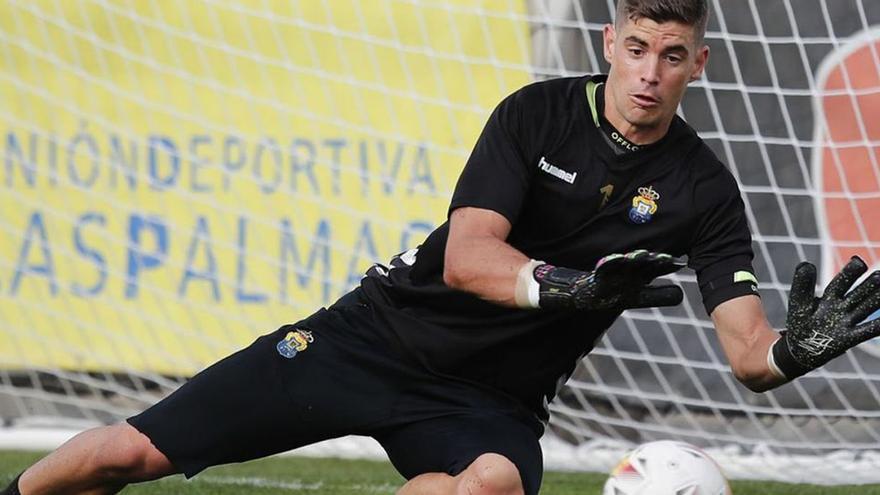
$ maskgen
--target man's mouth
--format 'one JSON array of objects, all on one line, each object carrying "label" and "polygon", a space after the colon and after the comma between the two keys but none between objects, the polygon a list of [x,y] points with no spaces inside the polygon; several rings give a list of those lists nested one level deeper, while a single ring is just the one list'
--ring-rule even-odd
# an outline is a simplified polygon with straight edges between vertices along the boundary
[{"label": "man's mouth", "polygon": [[630,95],[631,100],[638,106],[644,108],[652,108],[658,106],[660,102],[660,100],[653,96],[649,94],[640,93],[636,93]]}]

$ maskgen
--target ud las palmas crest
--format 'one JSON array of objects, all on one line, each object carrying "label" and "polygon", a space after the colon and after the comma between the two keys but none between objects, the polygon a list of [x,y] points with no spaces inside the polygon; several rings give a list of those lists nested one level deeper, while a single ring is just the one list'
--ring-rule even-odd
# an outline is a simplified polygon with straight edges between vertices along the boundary
[{"label": "ud las palmas crest", "polygon": [[284,357],[290,359],[294,357],[299,353],[307,349],[310,343],[314,342],[314,338],[309,330],[297,329],[296,330],[288,332],[284,338],[280,341],[278,343],[276,347],[279,353]]},{"label": "ud las palmas crest", "polygon": [[660,195],[657,191],[653,190],[652,186],[640,187],[638,190],[639,195],[635,196],[632,201],[632,207],[629,212],[629,217],[632,222],[639,224],[643,224],[649,222],[658,209],[657,201],[660,199]]}]

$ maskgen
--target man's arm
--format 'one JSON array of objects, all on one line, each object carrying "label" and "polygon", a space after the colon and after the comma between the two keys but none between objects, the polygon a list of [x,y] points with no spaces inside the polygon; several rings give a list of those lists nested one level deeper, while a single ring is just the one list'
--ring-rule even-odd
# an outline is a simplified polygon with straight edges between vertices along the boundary
[{"label": "man's arm", "polygon": [[815,295],[816,269],[811,263],[803,262],[796,267],[791,287],[785,332],[778,334],[769,326],[757,296],[745,296],[732,299],[717,306],[711,315],[723,347],[736,377],[751,390],[764,391],[796,378],[821,366],[860,343],[880,335],[880,319],[865,321],[867,317],[880,309],[880,271],[876,271],[850,291],[856,281],[867,271],[867,264],[855,255],[825,288],[821,297]]},{"label": "man's arm", "polygon": [[452,211],[449,221],[449,232],[445,254],[443,279],[448,286],[475,294],[486,300],[509,307],[516,307],[515,292],[518,272],[531,259],[507,243],[506,239],[511,229],[511,223],[502,215],[492,210],[470,207],[461,207]]},{"label": "man's arm", "polygon": [[737,379],[752,391],[761,392],[774,388],[786,382],[786,379],[773,373],[768,364],[767,357],[771,347],[780,335],[770,326],[759,297],[752,295],[745,295],[721,303],[712,312],[711,316],[724,352]]},{"label": "man's arm", "polygon": [[678,305],[683,297],[681,289],[674,285],[648,286],[656,278],[676,271],[685,266],[667,254],[636,250],[626,254],[612,253],[600,259],[593,270],[587,271],[555,266],[540,261],[532,260],[505,241],[512,227],[504,216],[491,210],[469,207],[454,209],[450,217],[444,264],[444,281],[448,286],[474,294],[486,300],[510,307],[572,310],[619,309]]}]

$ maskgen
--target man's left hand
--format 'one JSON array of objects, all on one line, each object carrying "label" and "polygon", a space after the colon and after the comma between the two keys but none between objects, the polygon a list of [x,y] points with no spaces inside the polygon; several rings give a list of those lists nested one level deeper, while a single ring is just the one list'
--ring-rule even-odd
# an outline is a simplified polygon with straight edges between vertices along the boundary
[{"label": "man's left hand", "polygon": [[855,255],[828,285],[821,297],[815,297],[816,267],[808,262],[802,262],[796,268],[791,287],[789,306],[785,330],[782,337],[775,343],[771,351],[774,363],[789,381],[822,365],[860,343],[880,335],[880,319],[862,323],[867,317],[880,309],[880,271],[876,271],[854,289],[849,291],[857,279],[867,271],[867,266],[861,258]]}]

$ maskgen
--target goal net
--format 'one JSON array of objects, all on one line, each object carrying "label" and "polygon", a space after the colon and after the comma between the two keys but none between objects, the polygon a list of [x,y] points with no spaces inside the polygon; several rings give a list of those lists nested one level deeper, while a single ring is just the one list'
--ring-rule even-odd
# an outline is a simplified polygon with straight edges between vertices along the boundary
[{"label": "goal net", "polygon": [[[442,221],[455,181],[489,112],[502,97],[534,80],[608,70],[602,55],[601,27],[612,19],[613,0],[323,0],[317,1],[163,0],[5,0],[0,8],[0,414],[7,432],[87,427],[116,421],[149,406],[203,367],[283,323],[299,319],[354,286],[370,264],[416,245]],[[679,111],[738,177],[748,211],[763,302],[772,324],[782,328],[792,268],[803,258],[819,264],[825,282],[854,253],[877,266],[880,246],[880,172],[876,155],[880,127],[871,120],[880,106],[879,6],[865,0],[709,0],[712,13],[706,40],[712,51],[705,77],[692,85]],[[552,406],[553,416],[544,447],[549,466],[607,471],[634,443],[678,437],[709,449],[731,476],[829,483],[880,482],[880,346],[870,342],[797,381],[765,394],[752,394],[734,380],[701,303],[692,271],[675,276],[687,295],[680,308],[627,312],[579,368]]]}]

